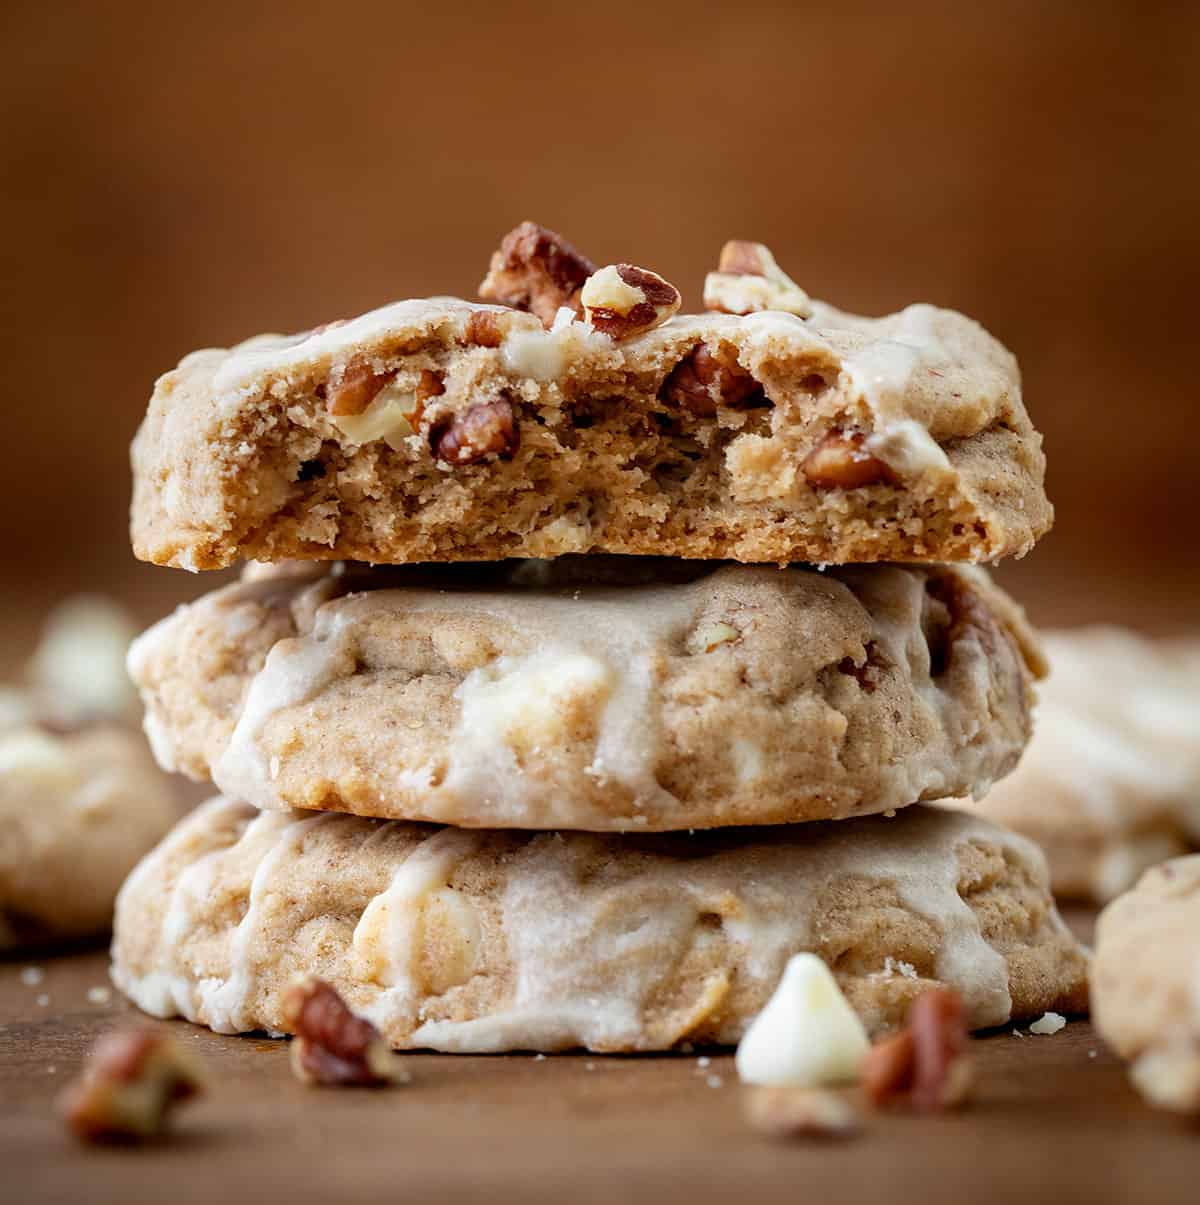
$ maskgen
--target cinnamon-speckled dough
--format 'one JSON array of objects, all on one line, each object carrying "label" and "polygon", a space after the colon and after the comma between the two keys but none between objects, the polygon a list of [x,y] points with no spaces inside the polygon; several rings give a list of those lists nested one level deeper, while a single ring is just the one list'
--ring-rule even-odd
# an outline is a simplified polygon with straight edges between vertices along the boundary
[{"label": "cinnamon-speckled dough", "polygon": [[280,994],[295,977],[311,973],[331,982],[355,1011],[370,1018],[394,1046],[461,1052],[584,1047],[599,1051],[661,1050],[685,1041],[733,1043],[767,1001],[790,955],[809,949],[826,960],[870,1032],[901,1022],[914,996],[936,982],[961,991],[972,1028],[1086,1006],[1086,956],[1054,911],[1042,857],[1030,842],[967,815],[916,806],[894,817],[776,828],[638,836],[453,829],[328,814],[261,812],[218,798],[187,818],[131,876],[118,899],[113,979],[141,1008],[158,1016],[180,1015],[222,1031],[287,1030]]},{"label": "cinnamon-speckled dough", "polygon": [[223,792],[266,808],[298,807],[471,826],[646,831],[840,818],[983,789],[1012,767],[1026,740],[1037,651],[1020,611],[978,569],[872,566],[819,571],[625,558],[565,558],[551,562],[325,571],[318,565],[261,573],[182,608],[138,640],[129,659],[147,706],[147,731],[163,766],[212,779]]},{"label": "cinnamon-speckled dough", "polygon": [[1040,689],[1032,740],[1015,772],[972,808],[1034,839],[1047,854],[1057,895],[1106,902],[1130,887],[1146,867],[1200,847],[1200,640],[1152,641],[1124,629],[1097,627],[1044,634],[1044,643],[1052,672]]},{"label": "cinnamon-speckled dough", "polygon": [[[406,301],[295,337],[261,336],[231,350],[196,351],[159,380],[134,447],[133,543],[138,557],[197,570],[226,566],[240,559],[353,559],[376,563],[494,559],[598,551],[761,562],[984,561],[1026,552],[1051,524],[1040,435],[1029,424],[1015,358],[975,322],[954,312],[918,304],[883,319],[858,318],[817,302],[808,320],[784,313],[680,315],[640,337],[618,343],[565,313],[549,332],[530,314],[446,298]],[[719,356],[733,357],[766,391],[755,399],[700,414],[668,398],[663,381],[701,344]],[[450,465],[435,458],[430,436],[469,407],[500,400],[513,407],[514,437],[476,463]],[[863,449],[888,466],[890,479],[846,489],[811,483],[803,461],[831,433],[863,438]],[[360,423],[338,423],[327,407],[350,363],[391,378]],[[423,372],[440,379],[444,391],[413,408]],[[481,317],[499,332],[491,347],[472,342],[472,321]]]},{"label": "cinnamon-speckled dough", "polygon": [[1135,1084],[1152,1103],[1179,1111],[1200,1113],[1200,854],[1171,860],[1146,872],[1135,888],[1111,903],[1097,921],[1095,956],[1091,979],[1093,1018],[1102,1036],[1122,1056],[1133,1061],[1131,1072]]},{"label": "cinnamon-speckled dough", "polygon": [[140,734],[115,727],[98,727],[59,736],[27,723],[0,732],[0,951],[107,932],[118,887],[137,860],[166,833],[180,812],[169,783],[155,766]]}]

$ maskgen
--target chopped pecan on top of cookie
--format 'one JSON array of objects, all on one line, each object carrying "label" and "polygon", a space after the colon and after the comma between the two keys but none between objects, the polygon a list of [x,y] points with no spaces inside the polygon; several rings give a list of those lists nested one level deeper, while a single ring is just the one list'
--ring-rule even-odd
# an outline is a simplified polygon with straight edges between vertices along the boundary
[{"label": "chopped pecan on top of cookie", "polygon": [[717,270],[707,275],[704,286],[705,309],[732,314],[743,315],[768,310],[783,311],[806,319],[813,314],[813,306],[807,294],[777,264],[769,248],[763,244],[740,240],[726,242],[721,252]]},{"label": "chopped pecan on top of cookie", "polygon": [[585,282],[596,270],[596,266],[560,235],[532,221],[524,221],[504,236],[499,248],[492,256],[488,273],[478,288],[479,298],[534,313],[548,329],[562,306],[581,313],[580,292]]}]

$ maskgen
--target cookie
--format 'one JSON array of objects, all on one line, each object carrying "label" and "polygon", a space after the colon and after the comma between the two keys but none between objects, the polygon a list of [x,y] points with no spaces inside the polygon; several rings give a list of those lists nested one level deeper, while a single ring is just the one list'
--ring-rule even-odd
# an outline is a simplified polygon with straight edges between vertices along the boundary
[{"label": "cookie", "polygon": [[133,449],[132,544],[141,559],[193,569],[219,568],[243,559],[352,559],[381,564],[605,552],[762,562],[987,561],[1028,551],[1051,524],[1040,438],[1027,417],[1014,356],[975,322],[955,312],[919,304],[878,320],[850,315],[748,271],[721,273],[705,314],[673,314],[679,294],[657,275],[619,264],[587,276],[592,265],[551,242],[538,251],[535,239],[494,266],[485,293],[522,309],[443,298],[409,300],[295,336],[260,336],[229,350],[196,351],[158,381]]},{"label": "cookie", "polygon": [[879,566],[816,570],[619,558],[566,558],[555,561],[328,571],[317,565],[255,575],[177,611],[138,640],[129,661],[147,707],[147,732],[163,767],[211,778],[223,792],[265,808],[297,807],[467,826],[651,831],[838,818],[981,789],[1012,767],[1026,739],[1037,653],[1020,611],[976,569]]},{"label": "cookie", "polygon": [[129,878],[118,901],[113,952],[113,981],[143,1009],[159,1017],[180,1015],[223,1032],[287,1030],[280,994],[298,976],[311,973],[331,982],[355,1011],[371,1019],[394,1047],[466,1052],[584,1048],[600,1051],[664,1050],[683,1042],[733,1044],[768,999],[790,955],[806,949],[822,956],[872,1033],[901,1022],[913,997],[936,982],[961,991],[972,1028],[1086,1006],[1085,955],[1053,909],[1042,857],[1030,843],[967,815],[916,806],[895,817],[781,828],[639,836],[453,829],[314,813],[264,813],[218,797],[181,823]]},{"label": "cookie", "polygon": [[107,932],[117,890],[128,871],[168,830],[179,814],[171,786],[155,766],[139,733],[103,726],[59,736],[33,725],[21,724],[0,732],[0,884],[0,951]]},{"label": "cookie", "polygon": [[1044,641],[1052,671],[1040,690],[1032,740],[1017,770],[974,807],[983,814],[1036,840],[1047,854],[1057,895],[1105,902],[1130,887],[1146,867],[1200,846],[1200,641],[1154,642],[1127,630],[1099,627],[1046,634]]},{"label": "cookie", "polygon": [[1200,854],[1171,860],[1146,872],[1135,888],[1108,905],[1098,918],[1091,984],[1093,1020],[1106,1042],[1124,1058],[1133,1060],[1131,1072],[1135,1085],[1154,1104],[1179,1111],[1200,1113]]}]

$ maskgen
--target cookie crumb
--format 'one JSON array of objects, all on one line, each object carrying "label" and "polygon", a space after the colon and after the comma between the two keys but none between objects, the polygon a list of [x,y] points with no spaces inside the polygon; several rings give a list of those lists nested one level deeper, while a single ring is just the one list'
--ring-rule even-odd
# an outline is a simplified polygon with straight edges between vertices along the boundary
[{"label": "cookie crumb", "polygon": [[707,1056],[702,1056],[697,1059],[697,1066],[702,1069],[711,1066],[711,1058]]},{"label": "cookie crumb", "polygon": [[534,1057],[534,1061],[545,1061],[546,1057],[545,1053],[537,1053]]},{"label": "cookie crumb", "polygon": [[1037,1035],[1052,1035],[1058,1032],[1066,1026],[1066,1019],[1063,1015],[1052,1012],[1048,1012],[1029,1026],[1029,1033]]},{"label": "cookie crumb", "polygon": [[41,967],[32,965],[23,968],[20,973],[20,980],[23,985],[31,987],[36,986],[42,983],[45,977],[44,971]]},{"label": "cookie crumb", "polygon": [[111,991],[108,987],[101,985],[97,985],[88,989],[87,994],[87,999],[89,1003],[100,1005],[108,1004],[111,1000]]},{"label": "cookie crumb", "polygon": [[722,1076],[715,1074],[711,1074],[706,1079],[707,1086],[714,1089],[723,1086],[724,1081]]},{"label": "cookie crumb", "polygon": [[889,955],[885,957],[883,969],[871,973],[871,978],[890,978],[898,975],[902,977],[915,980],[919,977],[914,965],[904,960],[898,960]]},{"label": "cookie crumb", "polygon": [[48,1007],[50,1003],[50,995],[43,993],[36,996],[36,1004],[40,1007]]}]

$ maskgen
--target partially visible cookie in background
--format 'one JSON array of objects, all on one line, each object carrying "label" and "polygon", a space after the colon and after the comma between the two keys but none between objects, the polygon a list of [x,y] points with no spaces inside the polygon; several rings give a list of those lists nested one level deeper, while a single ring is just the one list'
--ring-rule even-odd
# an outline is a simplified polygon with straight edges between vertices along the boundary
[{"label": "partially visible cookie in background", "polygon": [[180,813],[170,781],[155,766],[144,740],[132,725],[137,715],[136,694],[122,667],[133,623],[120,609],[100,598],[70,599],[52,615],[26,672],[26,686],[0,688],[0,952],[107,932],[116,891],[132,866],[168,829]]},{"label": "partially visible cookie in background", "polygon": [[1147,867],[1200,847],[1200,640],[1153,641],[1121,628],[1095,627],[1044,634],[1044,646],[1052,671],[1040,689],[1032,739],[1017,770],[977,804],[967,806],[1034,839],[1047,853],[1056,895],[1105,902],[1129,888]]},{"label": "partially visible cookie in background", "polygon": [[1200,1113],[1200,854],[1172,860],[1145,873],[1135,888],[1107,906],[1097,924],[1095,957],[1091,974],[1093,1019],[1102,1036],[1121,1056],[1132,1060],[1131,1075],[1136,1088],[1154,1105],[1175,1111]]}]

